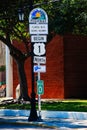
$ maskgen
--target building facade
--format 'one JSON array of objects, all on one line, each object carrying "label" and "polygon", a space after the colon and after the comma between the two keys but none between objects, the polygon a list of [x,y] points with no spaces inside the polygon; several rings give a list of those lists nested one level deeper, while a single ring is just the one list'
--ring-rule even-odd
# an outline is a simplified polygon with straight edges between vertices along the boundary
[{"label": "building facade", "polygon": [[[51,42],[46,45],[46,73],[42,73],[41,75],[41,79],[44,80],[44,94],[40,97],[45,98],[53,98],[57,99],[76,98],[86,99],[87,97],[86,90],[87,92],[87,37],[85,36],[78,36],[70,35],[60,36],[56,35],[51,41]],[[25,67],[27,78],[28,83],[28,87],[29,95],[31,94],[31,59],[29,58],[26,62]],[[13,64],[13,86],[14,96],[15,98],[15,93],[16,87],[19,82],[18,83],[17,70],[16,72],[17,68],[15,62]],[[36,81],[35,83],[35,90],[36,88]],[[35,73],[35,77],[37,74],[38,73]]]},{"label": "building facade", "polygon": [[[41,80],[44,80],[44,94],[40,96],[42,97],[40,98],[55,99],[63,99],[72,98],[87,99],[87,93],[86,95],[87,89],[87,36],[82,36],[68,35],[62,36],[56,35],[51,41],[51,42],[46,45],[46,73],[41,73]],[[15,61],[10,58],[8,47],[6,50],[6,93],[6,94],[7,97],[14,96],[12,97],[16,98],[16,88],[19,83],[18,76],[17,67]],[[29,96],[31,93],[31,58],[28,58],[25,64],[26,77],[27,75],[28,90]],[[13,44],[22,49],[23,49],[22,45],[18,43],[16,44],[14,43],[18,41],[14,41]],[[35,91],[37,91],[37,90],[36,81],[35,82]],[[36,79],[37,73],[34,74],[34,75]]]}]

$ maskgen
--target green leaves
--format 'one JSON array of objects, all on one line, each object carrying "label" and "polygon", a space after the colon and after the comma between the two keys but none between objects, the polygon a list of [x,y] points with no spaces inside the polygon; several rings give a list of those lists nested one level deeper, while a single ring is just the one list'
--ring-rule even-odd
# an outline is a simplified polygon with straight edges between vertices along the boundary
[{"label": "green leaves", "polygon": [[51,32],[52,30],[56,33],[61,34],[67,33],[82,34],[87,35],[87,1],[85,0],[60,0],[62,1],[57,1],[50,4],[48,6],[48,10],[46,7],[47,7],[47,5],[41,6],[42,7],[46,6],[45,8],[47,13],[48,11],[49,21],[49,27]]},{"label": "green leaves", "polygon": [[[42,8],[47,12],[49,20],[49,35],[52,31],[53,32],[60,34],[69,33],[82,34],[87,35],[87,0],[66,0],[52,1],[46,0],[48,1],[37,0],[39,1],[35,0],[34,1],[35,8],[38,7]],[[30,4],[29,0],[21,0],[23,1],[17,0],[14,1],[10,0],[3,0],[5,1],[0,1],[0,35],[6,35],[6,32],[9,32],[11,38],[18,38],[22,40],[22,38],[29,38],[28,25],[28,19],[30,8]],[[19,22],[18,17],[18,10],[20,7],[24,9],[24,18],[25,18],[23,23]]]}]

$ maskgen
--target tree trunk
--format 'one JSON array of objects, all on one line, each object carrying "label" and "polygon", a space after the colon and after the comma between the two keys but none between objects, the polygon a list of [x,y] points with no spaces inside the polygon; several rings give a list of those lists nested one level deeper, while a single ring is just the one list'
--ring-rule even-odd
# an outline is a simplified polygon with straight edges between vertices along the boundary
[{"label": "tree trunk", "polygon": [[28,92],[27,81],[25,72],[24,65],[25,62],[22,60],[17,59],[16,62],[17,62],[18,70],[19,79],[20,85],[20,100],[22,98],[27,101],[30,101],[30,99],[28,95]]}]

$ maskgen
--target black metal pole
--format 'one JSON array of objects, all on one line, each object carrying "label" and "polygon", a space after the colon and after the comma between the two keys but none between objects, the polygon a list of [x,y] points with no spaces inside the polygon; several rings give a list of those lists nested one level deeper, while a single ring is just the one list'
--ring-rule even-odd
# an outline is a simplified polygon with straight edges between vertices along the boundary
[{"label": "black metal pole", "polygon": [[[33,58],[34,58],[33,55],[33,43],[31,43],[31,50],[32,54],[31,59],[31,70],[32,82],[32,86],[31,99],[31,106],[30,115],[28,119],[28,121],[37,121],[38,119],[36,107],[36,102],[35,98],[36,96],[35,91],[34,80],[34,76],[33,65],[34,67]],[[30,12],[33,8],[33,0],[31,0],[30,3]]]},{"label": "black metal pole", "polygon": [[28,119],[28,121],[37,121],[38,119],[36,107],[36,103],[35,96],[36,98],[35,89],[34,82],[34,78],[33,65],[34,65],[33,62],[33,43],[31,43],[32,45],[31,44],[32,53],[31,62],[31,66],[32,80],[32,86],[31,99],[31,106],[30,115]]}]

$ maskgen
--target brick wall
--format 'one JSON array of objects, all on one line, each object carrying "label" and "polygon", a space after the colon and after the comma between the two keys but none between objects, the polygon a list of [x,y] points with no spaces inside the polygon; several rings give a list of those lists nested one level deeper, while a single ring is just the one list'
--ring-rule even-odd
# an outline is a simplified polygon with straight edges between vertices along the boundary
[{"label": "brick wall", "polygon": [[87,37],[85,36],[81,36],[67,35],[69,36],[65,36],[63,37],[64,45],[64,91],[65,89],[64,94],[65,98],[87,98]]},{"label": "brick wall", "polygon": [[54,37],[52,41],[49,44],[48,42],[47,49],[47,54],[46,52],[47,61],[46,65],[47,69],[46,74],[44,74],[42,75],[42,79],[44,79],[45,85],[45,94],[41,97],[46,98],[64,98],[64,61],[63,56],[64,58],[63,53],[63,41],[62,37],[58,36]]},{"label": "brick wall", "polygon": [[[81,98],[87,98],[87,37],[85,36],[81,36],[67,35],[62,37],[60,36],[55,36],[52,40],[51,42],[46,45],[46,59],[47,57],[46,64],[46,73],[41,74],[41,79],[44,80],[44,86],[45,90],[44,91],[44,95],[42,95],[42,98]],[[25,64],[26,72],[28,83],[28,87],[29,95],[31,92],[31,59],[29,58],[26,62]],[[15,60],[13,65],[14,89],[14,98],[15,96],[15,89],[18,83],[17,66],[16,68]],[[22,47],[19,43],[18,48],[21,47]],[[35,90],[36,88],[36,81],[35,83]],[[36,74],[35,75],[36,77]]]},{"label": "brick wall", "polygon": [[[63,44],[63,38],[59,36],[55,36],[52,40],[51,42],[46,45],[46,73],[41,73],[41,79],[44,80],[44,95],[40,96],[43,98],[62,98],[63,100],[64,96],[64,61]],[[26,72],[28,83],[28,88],[29,94],[30,96],[31,90],[31,58],[30,58],[26,61],[25,66]],[[13,88],[14,98],[15,96],[15,91],[16,87],[19,82],[18,83],[17,67],[15,62],[14,60],[13,67],[13,79],[14,79],[13,84]],[[19,47],[21,48],[22,47],[21,44],[15,44],[16,41],[14,41],[14,43],[19,49]],[[36,87],[36,81],[35,83],[35,89]],[[35,75],[36,77],[36,74]]]}]

